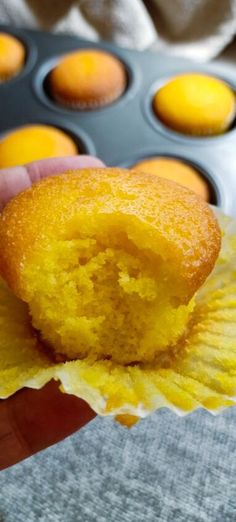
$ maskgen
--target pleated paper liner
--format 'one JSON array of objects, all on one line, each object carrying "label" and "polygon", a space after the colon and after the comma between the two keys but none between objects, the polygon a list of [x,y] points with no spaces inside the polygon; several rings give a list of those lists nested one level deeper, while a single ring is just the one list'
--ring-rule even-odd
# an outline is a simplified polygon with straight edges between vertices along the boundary
[{"label": "pleated paper liner", "polygon": [[53,362],[40,345],[30,325],[30,319],[25,304],[12,295],[1,279],[0,284],[0,398],[6,398],[23,387],[40,388],[53,378],[60,381],[62,391],[79,397],[87,401],[98,414],[116,416],[119,421],[127,425],[132,425],[138,418],[146,416],[160,407],[167,407],[179,414],[186,414],[200,407],[204,408],[213,413],[218,413],[224,408],[236,404],[236,221],[217,212],[223,235],[222,248],[214,270],[196,296],[196,305],[185,337],[177,347],[162,360],[152,365],[138,365],[122,366],[109,361],[92,362],[88,359],[59,363]]},{"label": "pleated paper liner", "polygon": [[54,93],[52,98],[61,105],[67,108],[77,110],[81,110],[98,109],[108,105],[115,101],[124,93],[125,87],[121,89],[118,89],[110,94],[111,95],[104,96],[99,99],[91,99],[85,102],[80,101],[75,99],[73,100],[69,100],[58,95]]}]

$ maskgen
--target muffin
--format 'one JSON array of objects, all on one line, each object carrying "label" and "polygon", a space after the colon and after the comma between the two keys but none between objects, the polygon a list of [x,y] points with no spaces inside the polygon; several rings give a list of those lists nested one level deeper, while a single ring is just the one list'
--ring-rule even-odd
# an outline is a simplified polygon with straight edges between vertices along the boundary
[{"label": "muffin", "polygon": [[25,54],[26,56],[24,45],[16,38],[11,35],[7,34],[3,32],[0,32],[0,82],[4,82],[10,79],[19,73],[22,69],[24,65],[25,61]]},{"label": "muffin", "polygon": [[49,87],[51,95],[59,104],[72,108],[79,109],[90,109],[102,107],[111,103],[121,96],[126,87],[126,72],[122,63],[114,56],[102,50],[86,49],[69,53],[60,61],[50,74],[49,79]]},{"label": "muffin", "polygon": [[5,398],[24,386],[41,387],[52,378],[60,380],[62,392],[72,393],[86,400],[95,411],[103,415],[113,415],[128,426],[161,406],[167,406],[181,414],[202,407],[214,412],[234,403],[236,384],[235,316],[236,312],[235,257],[235,223],[221,217],[221,227],[225,231],[221,248],[221,233],[216,218],[208,205],[191,191],[166,179],[140,172],[117,169],[85,169],[46,179],[18,196],[8,204],[0,218],[0,274],[0,314],[1,328],[0,351],[0,397]]},{"label": "muffin", "polygon": [[[189,314],[192,310],[192,297],[213,267],[220,246],[220,236],[214,216],[205,204],[197,203],[194,195],[164,180],[151,177],[146,190],[144,185],[149,176],[108,169],[71,174],[55,179],[51,178],[22,195],[9,206],[9,212],[5,212],[4,227],[0,236],[2,253],[0,267],[3,275],[16,294],[28,303],[34,326],[53,349],[71,359],[95,356],[95,360],[109,358],[119,363],[128,364],[140,361],[153,361],[158,353],[177,340],[183,334]],[[188,224],[183,219],[183,206],[188,208]],[[166,227],[167,211],[172,223],[171,231]],[[157,198],[159,211],[157,216],[156,209]],[[125,196],[120,194],[121,186]]]},{"label": "muffin", "polygon": [[141,161],[134,165],[133,169],[137,170],[169,179],[186,187],[192,190],[208,202],[210,201],[211,197],[209,186],[207,182],[195,168],[180,160],[170,157],[164,157],[159,156],[155,157],[151,157]]},{"label": "muffin", "polygon": [[191,73],[175,76],[161,88],[156,93],[153,100],[153,108],[156,115],[165,125],[178,132],[189,135],[198,136],[214,136],[226,132],[232,124],[235,117],[236,111],[235,95],[231,88],[223,81],[215,77],[203,74]]},{"label": "muffin", "polygon": [[11,167],[37,160],[48,158],[73,155],[78,154],[78,150],[73,140],[65,133],[59,129],[51,126],[38,124],[36,125],[26,125],[6,134],[0,142],[0,168]]}]

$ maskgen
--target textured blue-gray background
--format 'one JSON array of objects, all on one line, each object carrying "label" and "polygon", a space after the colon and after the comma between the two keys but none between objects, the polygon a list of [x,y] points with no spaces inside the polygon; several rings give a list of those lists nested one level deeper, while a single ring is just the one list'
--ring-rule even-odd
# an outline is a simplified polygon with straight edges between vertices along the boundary
[{"label": "textured blue-gray background", "polygon": [[201,410],[184,418],[178,418],[172,413],[164,409],[144,420],[129,431],[108,419],[98,418],[73,436],[57,445],[0,474],[0,522],[201,522],[236,522],[236,408],[231,408],[216,418]]}]

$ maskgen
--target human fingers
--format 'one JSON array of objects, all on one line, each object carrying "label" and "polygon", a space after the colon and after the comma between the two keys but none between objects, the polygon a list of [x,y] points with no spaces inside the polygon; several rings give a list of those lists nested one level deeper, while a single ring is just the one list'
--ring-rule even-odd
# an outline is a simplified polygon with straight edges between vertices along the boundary
[{"label": "human fingers", "polygon": [[105,167],[102,161],[92,156],[84,155],[66,157],[46,159],[29,163],[25,165],[6,169],[0,169],[0,212],[10,199],[29,187],[34,183],[45,177],[62,173],[67,170],[71,170],[83,168],[96,167]]}]

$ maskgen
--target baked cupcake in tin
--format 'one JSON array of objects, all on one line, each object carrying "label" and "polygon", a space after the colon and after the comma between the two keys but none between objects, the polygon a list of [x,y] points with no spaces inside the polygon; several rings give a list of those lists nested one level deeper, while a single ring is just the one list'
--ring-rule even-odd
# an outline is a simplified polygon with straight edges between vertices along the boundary
[{"label": "baked cupcake in tin", "polygon": [[92,109],[102,107],[110,104],[119,98],[125,90],[127,82],[126,72],[124,66],[118,58],[111,54],[102,50],[88,49],[73,51],[62,58],[51,72],[49,76],[49,88],[52,98],[61,105],[71,108],[78,109]]},{"label": "baked cupcake in tin", "polygon": [[18,74],[23,68],[25,63],[26,53],[25,48],[22,42],[15,37],[9,34],[0,31],[0,82],[4,82],[10,79]]},{"label": "baked cupcake in tin", "polygon": [[202,197],[205,201],[210,202],[211,194],[209,186],[207,182],[199,172],[192,166],[181,160],[171,157],[165,157],[158,156],[147,158],[139,162],[132,167],[137,170],[169,179],[189,188]]},{"label": "baked cupcake in tin", "polygon": [[0,168],[4,168],[11,167],[27,163],[33,161],[48,158],[73,155],[78,154],[78,149],[75,143],[71,137],[61,130],[55,127],[47,125],[38,124],[36,125],[27,125],[20,127],[15,130],[8,133],[0,140]]},{"label": "baked cupcake in tin", "polygon": [[197,73],[188,73],[175,76],[156,92],[153,99],[153,108],[156,115],[163,123],[171,129],[184,134],[195,136],[212,136],[224,133],[229,129],[235,119],[236,107],[235,93],[225,82],[213,76]]}]

